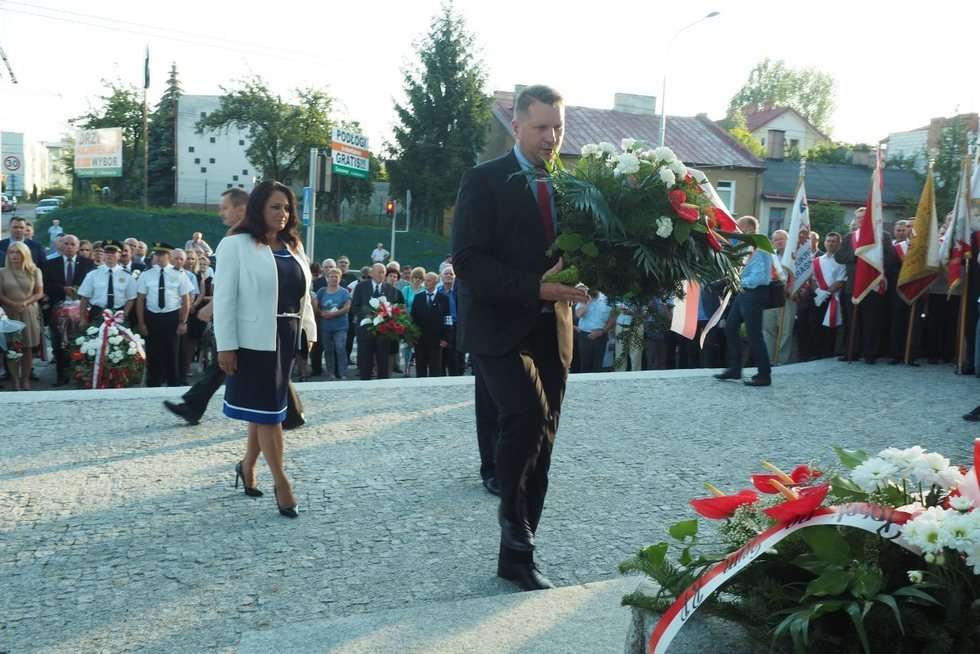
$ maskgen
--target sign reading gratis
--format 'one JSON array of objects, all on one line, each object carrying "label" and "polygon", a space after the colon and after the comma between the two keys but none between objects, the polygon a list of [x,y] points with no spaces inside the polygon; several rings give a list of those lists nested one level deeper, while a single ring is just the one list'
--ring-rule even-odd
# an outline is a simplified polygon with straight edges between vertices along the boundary
[{"label": "sign reading gratis", "polygon": [[332,132],[331,150],[332,154],[332,173],[361,178],[368,178],[370,170],[370,155],[368,138],[361,134],[343,128],[333,127]]},{"label": "sign reading gratis", "polygon": [[79,131],[76,139],[74,160],[75,174],[80,177],[122,177],[122,147],[123,143],[122,128],[102,128],[104,129],[83,130]]}]

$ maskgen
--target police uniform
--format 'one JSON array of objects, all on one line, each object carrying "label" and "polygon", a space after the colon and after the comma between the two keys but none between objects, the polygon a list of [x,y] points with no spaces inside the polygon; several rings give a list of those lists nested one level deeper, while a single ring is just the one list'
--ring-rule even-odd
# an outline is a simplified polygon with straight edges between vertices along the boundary
[{"label": "police uniform", "polygon": [[[146,341],[147,369],[146,385],[151,388],[165,383],[170,386],[180,385],[178,358],[179,346],[179,336],[177,332],[184,297],[192,292],[192,284],[185,273],[169,265],[161,268],[158,264],[140,274],[137,284],[137,293],[143,297],[144,307],[143,317],[146,327],[147,337]],[[169,253],[173,248],[165,243],[153,243],[153,253]]]},{"label": "police uniform", "polygon": [[[123,309],[129,300],[135,300],[137,296],[137,286],[136,281],[131,274],[118,264],[111,269],[105,264],[101,264],[86,275],[78,289],[78,294],[90,302],[89,321],[95,321],[101,318],[103,310],[108,309],[115,311]],[[117,247],[113,241],[108,241],[103,245],[108,248]]]}]

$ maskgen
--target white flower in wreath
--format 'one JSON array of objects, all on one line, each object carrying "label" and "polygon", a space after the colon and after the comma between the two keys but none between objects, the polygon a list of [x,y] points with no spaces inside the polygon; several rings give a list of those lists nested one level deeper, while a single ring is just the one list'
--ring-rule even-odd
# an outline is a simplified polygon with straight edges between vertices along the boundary
[{"label": "white flower in wreath", "polygon": [[945,540],[949,546],[961,551],[968,551],[973,549],[974,545],[974,533],[972,529],[972,521],[964,514],[954,511],[946,511],[944,520],[942,522],[942,527],[945,533]]},{"label": "white flower in wreath", "polygon": [[872,491],[879,487],[887,484],[896,474],[898,470],[893,464],[880,458],[873,457],[864,461],[853,470],[851,475],[853,482],[866,491]]},{"label": "white flower in wreath", "polygon": [[659,171],[659,176],[661,180],[668,188],[674,186],[676,183],[676,177],[674,173],[670,168],[666,167],[662,167]]},{"label": "white flower in wreath", "polygon": [[679,161],[674,161],[668,164],[670,169],[675,175],[678,179],[684,179],[687,174],[687,167],[683,163]]},{"label": "white flower in wreath", "polygon": [[621,149],[625,152],[631,152],[636,146],[638,142],[637,139],[631,138],[623,138],[621,141]]},{"label": "white flower in wreath", "polygon": [[905,527],[902,537],[907,543],[918,548],[925,554],[940,554],[944,547],[948,545],[948,533],[943,525],[947,513],[939,507],[932,507],[908,522]]},{"label": "white flower in wreath", "polygon": [[108,339],[110,344],[112,345],[116,345],[120,344],[123,340],[123,337],[117,334],[112,336]]},{"label": "white flower in wreath", "polygon": [[384,322],[384,318],[381,316],[375,316],[372,321],[371,321],[374,326],[377,326]]},{"label": "white flower in wreath", "polygon": [[371,308],[376,309],[380,306],[381,302],[380,303],[380,298],[371,298],[369,301],[369,306],[370,304]]},{"label": "white flower in wreath", "polygon": [[93,336],[97,334],[99,330],[99,328],[95,326],[91,326],[87,328],[86,332],[89,336]]},{"label": "white flower in wreath", "polygon": [[923,571],[919,570],[911,570],[907,572],[907,574],[910,582],[914,584],[922,584],[924,577]]},{"label": "white flower in wreath", "polygon": [[973,503],[970,498],[962,496],[956,496],[950,498],[949,502],[951,507],[955,510],[961,512],[968,512],[973,507]]},{"label": "white flower in wreath", "polygon": [[613,155],[616,151],[616,148],[612,143],[603,141],[599,143],[597,147],[605,154]]},{"label": "white flower in wreath", "polygon": [[110,337],[118,335],[119,332],[117,328],[113,326],[112,326],[108,328],[108,333]]},{"label": "white flower in wreath", "polygon": [[673,222],[668,216],[662,216],[657,219],[657,226],[656,235],[662,238],[667,238],[672,234],[673,228]]},{"label": "white flower in wreath", "polygon": [[123,355],[117,351],[113,351],[108,355],[108,359],[113,363],[118,363],[123,359]]},{"label": "white flower in wreath", "polygon": [[669,164],[676,160],[677,158],[673,151],[669,148],[665,146],[660,146],[653,150],[653,155],[656,160]]},{"label": "white flower in wreath", "polygon": [[634,154],[628,152],[620,154],[616,158],[616,166],[614,169],[614,175],[628,175],[637,173],[640,169],[640,162],[638,157]]},{"label": "white flower in wreath", "polygon": [[86,340],[84,336],[79,336],[79,337],[75,339],[75,344],[80,346],[84,344]]},{"label": "white flower in wreath", "polygon": [[601,155],[601,151],[599,150],[597,145],[590,143],[582,146],[581,153],[581,157],[586,158],[596,156],[597,154]]},{"label": "white flower in wreath", "polygon": [[368,326],[373,324],[373,322],[372,318],[364,318],[359,322],[360,326]]}]

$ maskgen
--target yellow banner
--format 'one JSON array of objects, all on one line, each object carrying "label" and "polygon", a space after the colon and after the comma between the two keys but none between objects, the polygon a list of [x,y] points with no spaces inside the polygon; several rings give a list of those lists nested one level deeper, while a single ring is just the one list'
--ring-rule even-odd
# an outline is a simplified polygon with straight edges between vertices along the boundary
[{"label": "yellow banner", "polygon": [[940,268],[938,233],[938,223],[936,213],[932,169],[930,167],[917,209],[913,232],[908,251],[903,261],[898,282],[898,294],[910,305],[921,296],[938,276]]}]

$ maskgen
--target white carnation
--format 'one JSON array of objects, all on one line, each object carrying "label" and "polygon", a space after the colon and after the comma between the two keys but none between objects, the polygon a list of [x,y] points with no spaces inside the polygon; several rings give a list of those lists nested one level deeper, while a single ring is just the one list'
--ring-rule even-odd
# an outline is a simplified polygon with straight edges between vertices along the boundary
[{"label": "white carnation", "polygon": [[123,340],[123,337],[119,335],[114,335],[116,336],[111,336],[108,340],[111,345],[116,345],[120,344]]},{"label": "white carnation", "polygon": [[616,158],[616,166],[614,170],[614,174],[619,175],[627,175],[637,173],[640,169],[640,163],[639,159],[635,154],[627,152],[619,155]]},{"label": "white carnation", "polygon": [[76,345],[80,345],[85,344],[86,340],[84,336],[80,336],[74,340]]},{"label": "white carnation", "polygon": [[657,219],[657,226],[656,235],[662,238],[667,238],[672,234],[673,228],[673,221],[668,217],[662,216]]},{"label": "white carnation", "polygon": [[108,333],[110,337],[118,335],[119,332],[117,328],[113,326],[108,329]]},{"label": "white carnation", "polygon": [[854,482],[865,491],[872,491],[879,487],[887,484],[895,476],[898,471],[897,467],[891,463],[881,458],[873,457],[866,460],[856,467],[852,472],[851,477]]},{"label": "white carnation", "polygon": [[661,146],[653,150],[653,155],[656,160],[669,164],[678,159],[671,149],[665,146]]},{"label": "white carnation", "polygon": [[667,167],[662,167],[659,171],[659,176],[662,182],[669,188],[676,184],[676,177],[673,171]]},{"label": "white carnation", "polygon": [[638,142],[635,138],[623,138],[621,141],[621,148],[624,152],[628,152],[633,150],[636,146]]},{"label": "white carnation", "polygon": [[89,336],[93,336],[97,334],[99,330],[98,327],[92,326],[91,326],[87,328],[86,332]]},{"label": "white carnation", "polygon": [[684,179],[687,174],[687,167],[681,162],[675,160],[669,164],[669,167],[678,179]]},{"label": "white carnation", "polygon": [[597,147],[606,154],[615,154],[616,150],[615,146],[611,143],[603,141],[599,143]]}]

